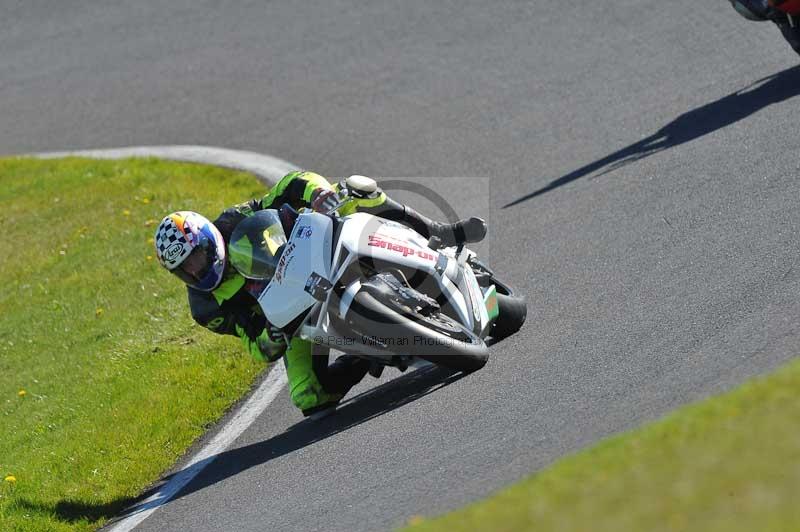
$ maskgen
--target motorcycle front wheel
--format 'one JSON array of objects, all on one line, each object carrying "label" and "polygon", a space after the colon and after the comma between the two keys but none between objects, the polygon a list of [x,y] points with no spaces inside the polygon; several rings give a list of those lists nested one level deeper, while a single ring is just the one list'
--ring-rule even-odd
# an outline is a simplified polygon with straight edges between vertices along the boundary
[{"label": "motorcycle front wheel", "polygon": [[471,372],[482,368],[488,360],[488,349],[483,340],[456,321],[438,311],[425,315],[412,311],[407,307],[384,304],[372,295],[362,290],[354,298],[345,318],[348,327],[379,345],[384,345],[387,350],[399,355],[416,356],[441,366],[460,371]]}]

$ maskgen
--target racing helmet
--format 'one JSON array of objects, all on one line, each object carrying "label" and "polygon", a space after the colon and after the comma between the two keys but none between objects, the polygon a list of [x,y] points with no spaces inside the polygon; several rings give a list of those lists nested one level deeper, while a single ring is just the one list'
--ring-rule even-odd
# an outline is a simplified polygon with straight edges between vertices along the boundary
[{"label": "racing helmet", "polygon": [[156,230],[154,241],[157,258],[163,266],[190,287],[203,291],[211,291],[220,285],[226,263],[226,248],[224,240],[220,232],[208,219],[197,213],[189,211],[178,211],[164,217]]}]

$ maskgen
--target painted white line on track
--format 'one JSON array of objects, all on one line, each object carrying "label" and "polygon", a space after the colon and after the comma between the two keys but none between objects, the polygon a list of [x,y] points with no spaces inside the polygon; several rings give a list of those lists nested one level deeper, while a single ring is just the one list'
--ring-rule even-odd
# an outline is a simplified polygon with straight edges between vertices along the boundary
[{"label": "painted white line on track", "polygon": [[[236,440],[259,416],[275,398],[288,381],[283,364],[274,364],[263,382],[210,442],[191,458],[189,462],[154,494],[124,511],[119,519],[109,525],[108,532],[127,532],[132,530],[161,506],[165,504]],[[177,161],[201,163],[250,172],[267,186],[272,186],[284,175],[299,168],[291,163],[274,157],[253,152],[201,146],[153,146],[106,149],[66,151],[28,154],[28,156],[44,159],[70,157],[84,157],[100,159],[121,159],[133,157],[154,157]]]},{"label": "painted white line on track", "polygon": [[160,507],[173,497],[243,433],[274,399],[287,381],[285,369],[282,364],[275,364],[264,381],[220,432],[177,473],[162,487],[156,493],[123,512],[123,517],[111,526],[108,532],[129,532]]},{"label": "painted white line on track", "polygon": [[61,151],[29,154],[29,156],[40,158],[84,157],[100,159],[120,159],[132,157],[153,157],[186,162],[193,162],[218,166],[250,172],[257,176],[265,185],[272,186],[282,177],[291,171],[300,170],[296,165],[278,158],[254,152],[202,146],[186,145],[174,146],[151,146],[88,150]]}]

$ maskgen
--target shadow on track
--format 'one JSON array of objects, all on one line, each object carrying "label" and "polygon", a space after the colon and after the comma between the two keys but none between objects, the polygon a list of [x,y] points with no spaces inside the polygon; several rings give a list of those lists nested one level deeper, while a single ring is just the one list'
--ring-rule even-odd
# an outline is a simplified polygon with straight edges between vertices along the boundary
[{"label": "shadow on track", "polygon": [[[203,489],[246,470],[301,449],[410,403],[463,378],[465,374],[435,366],[428,366],[413,371],[351,398],[340,404],[335,415],[318,421],[304,420],[290,427],[286,431],[267,440],[236,449],[227,450],[200,463],[195,467],[205,466],[202,472],[174,496],[173,500]],[[102,518],[125,517],[142,510],[131,506],[135,501],[142,501],[154,494],[180,471],[164,478],[155,486],[136,499],[119,499],[106,504],[89,504],[78,501],[60,500],[55,506],[34,504],[26,501],[20,501],[21,505],[35,511],[53,512],[60,520],[68,522],[86,520],[93,522]],[[164,501],[154,501],[151,506],[163,505]],[[126,513],[123,508],[130,508]]]},{"label": "shadow on track", "polygon": [[650,136],[644,139],[561,177],[541,188],[503,206],[503,208],[511,207],[598,171],[597,177],[666,149],[685,143],[723,128],[751,115],[769,105],[778,103],[800,94],[800,65],[799,65],[761,79],[742,89],[720,99],[683,114]]},{"label": "shadow on track", "polygon": [[290,427],[283,433],[264,441],[220,453],[206,469],[176,495],[175,500],[249,469],[303,448],[373,419],[423,397],[449,385],[465,376],[465,374],[434,366],[419,369],[353,397],[340,405],[335,415],[318,421],[304,420]]}]

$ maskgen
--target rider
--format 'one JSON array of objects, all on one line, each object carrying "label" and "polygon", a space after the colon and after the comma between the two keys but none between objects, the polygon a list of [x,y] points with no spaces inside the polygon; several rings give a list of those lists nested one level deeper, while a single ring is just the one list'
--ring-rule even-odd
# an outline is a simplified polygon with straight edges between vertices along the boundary
[{"label": "rider", "polygon": [[306,416],[334,405],[365,376],[370,366],[369,361],[345,354],[328,366],[328,350],[298,338],[287,339],[283,332],[268,322],[257,302],[245,288],[245,280],[227,261],[227,245],[234,229],[241,220],[261,209],[278,208],[285,203],[296,209],[307,207],[320,212],[328,212],[338,205],[338,190],[346,186],[352,202],[338,211],[345,216],[357,210],[406,224],[426,238],[437,236],[445,246],[481,241],[486,233],[485,221],[475,217],[449,224],[436,222],[391,199],[369,178],[354,176],[334,186],[319,174],[296,170],[286,175],[262,199],[253,199],[226,209],[213,223],[199,214],[188,211],[179,211],[166,216],[156,230],[155,239],[156,254],[160,263],[187,284],[190,309],[195,321],[216,333],[239,336],[252,356],[263,361],[275,361],[283,356],[288,376],[290,395],[293,402]]},{"label": "rider", "polygon": [[735,10],[747,19],[759,21],[772,20],[780,29],[784,37],[795,51],[800,55],[800,0],[730,0]]}]

